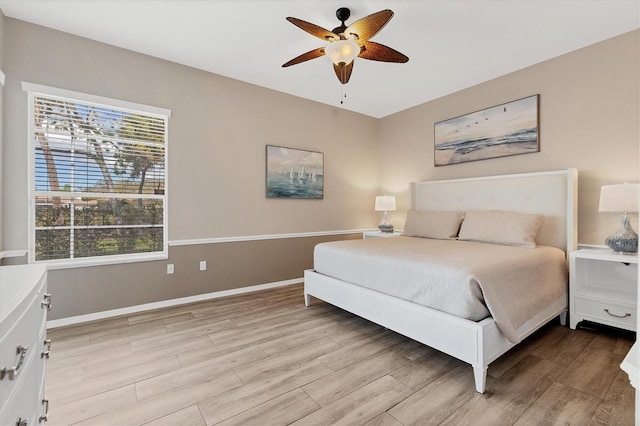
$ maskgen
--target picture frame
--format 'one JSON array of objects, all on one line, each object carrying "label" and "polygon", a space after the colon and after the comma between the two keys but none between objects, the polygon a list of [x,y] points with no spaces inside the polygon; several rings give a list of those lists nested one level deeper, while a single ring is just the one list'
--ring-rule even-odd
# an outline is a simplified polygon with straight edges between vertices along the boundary
[{"label": "picture frame", "polygon": [[435,123],[434,128],[434,163],[436,167],[494,158],[540,152],[539,135],[539,94],[534,95]]},{"label": "picture frame", "polygon": [[320,199],[324,198],[324,154],[319,152],[273,145],[266,145],[266,189],[265,194],[267,198]]}]

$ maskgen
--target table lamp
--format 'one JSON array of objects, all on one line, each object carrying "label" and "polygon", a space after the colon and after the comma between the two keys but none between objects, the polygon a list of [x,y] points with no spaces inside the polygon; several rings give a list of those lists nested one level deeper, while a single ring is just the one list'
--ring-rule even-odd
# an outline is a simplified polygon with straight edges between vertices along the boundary
[{"label": "table lamp", "polygon": [[388,221],[387,214],[388,211],[396,211],[396,200],[395,196],[389,196],[385,195],[383,196],[376,196],[375,203],[375,211],[383,211],[384,215],[382,220],[378,226],[379,230],[384,233],[393,233],[394,228],[392,224]]},{"label": "table lamp", "polygon": [[638,250],[638,235],[631,226],[629,217],[629,213],[635,212],[639,212],[639,198],[640,184],[626,184],[606,185],[601,187],[599,210],[600,212],[623,213],[622,222],[617,231],[606,239],[605,243],[616,252],[627,254],[636,253]]}]

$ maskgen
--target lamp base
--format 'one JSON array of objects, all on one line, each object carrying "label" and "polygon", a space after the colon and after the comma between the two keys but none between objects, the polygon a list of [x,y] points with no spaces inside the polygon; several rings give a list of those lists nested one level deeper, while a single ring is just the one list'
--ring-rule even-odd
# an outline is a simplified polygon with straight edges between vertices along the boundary
[{"label": "lamp base", "polygon": [[622,223],[616,232],[610,236],[605,241],[606,245],[616,252],[627,254],[638,253],[638,235],[630,225],[629,217],[626,213],[622,219]]},{"label": "lamp base", "polygon": [[388,221],[387,215],[387,211],[385,211],[382,220],[378,226],[378,228],[381,232],[386,233],[393,233],[394,229],[393,225]]},{"label": "lamp base", "polygon": [[392,224],[380,224],[378,227],[379,230],[383,233],[392,233],[394,232],[394,228]]}]

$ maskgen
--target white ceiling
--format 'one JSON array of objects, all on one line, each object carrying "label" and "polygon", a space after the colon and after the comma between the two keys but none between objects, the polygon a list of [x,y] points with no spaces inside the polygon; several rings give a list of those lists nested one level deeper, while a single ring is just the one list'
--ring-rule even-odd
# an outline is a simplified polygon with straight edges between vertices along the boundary
[{"label": "white ceiling", "polygon": [[[326,0],[321,1],[213,0],[206,1],[134,0],[0,0],[0,8],[6,16],[30,22],[190,66],[279,91],[379,118],[640,27],[640,2],[636,0],[519,0],[380,1]],[[362,17],[386,8],[392,9],[395,15],[384,29],[371,39],[400,51],[411,58],[407,64],[382,63],[356,58],[350,82],[342,88],[335,75],[329,60],[323,57],[284,69],[282,64],[302,53],[322,46],[323,42],[286,21],[284,17],[291,16],[313,23],[330,30],[339,25],[334,13],[338,7],[347,7],[352,10],[347,25]],[[341,89],[347,94],[344,104],[340,105]]]}]

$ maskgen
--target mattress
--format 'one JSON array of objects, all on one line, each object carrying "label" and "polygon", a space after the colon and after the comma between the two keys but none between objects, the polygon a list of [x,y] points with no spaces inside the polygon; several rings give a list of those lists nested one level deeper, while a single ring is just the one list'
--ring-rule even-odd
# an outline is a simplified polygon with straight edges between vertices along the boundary
[{"label": "mattress", "polygon": [[331,242],[318,244],[314,251],[314,268],[316,272],[353,284],[361,286],[476,322],[491,315],[504,335],[513,342],[520,340],[515,330],[540,311],[567,292],[568,274],[564,252],[554,247],[540,246],[534,249],[455,240],[439,240],[400,236],[391,238],[377,238]]}]

